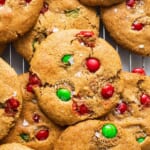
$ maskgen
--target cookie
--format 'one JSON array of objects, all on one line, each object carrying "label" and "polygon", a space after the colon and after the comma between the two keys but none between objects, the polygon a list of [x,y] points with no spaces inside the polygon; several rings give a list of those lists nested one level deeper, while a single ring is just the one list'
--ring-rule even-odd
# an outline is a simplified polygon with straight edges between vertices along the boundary
[{"label": "cookie", "polygon": [[19,80],[18,80],[16,72],[5,62],[0,57],[0,139],[4,138],[8,133],[11,127],[12,128],[14,126],[15,122],[19,116],[21,109],[22,103],[22,99],[21,95],[20,88]]},{"label": "cookie", "polygon": [[6,144],[0,145],[0,149],[3,150],[11,150],[9,149],[14,150],[34,150],[30,148],[22,145],[18,143],[9,143],[11,144]]},{"label": "cookie", "polygon": [[150,16],[149,18],[150,9],[149,11],[150,1],[148,0],[139,0],[141,1],[135,0],[127,0],[120,4],[112,6],[111,8],[103,8],[101,13],[103,22],[104,23],[106,28],[110,34],[118,44],[119,44],[125,48],[135,53],[145,56],[149,56],[150,52],[149,47],[150,47],[149,40],[150,35],[149,33],[150,25],[149,27],[150,21]]},{"label": "cookie", "polygon": [[150,146],[150,129],[149,125],[150,121],[149,115],[150,111],[150,86],[149,88],[150,81],[150,77],[147,76],[130,73],[124,72],[123,75],[125,85],[120,101],[112,111],[111,113],[107,115],[107,119],[118,123],[123,127],[130,131],[135,137],[135,138],[143,150],[148,150]]},{"label": "cookie", "polygon": [[84,4],[90,6],[110,6],[123,1],[124,0],[79,0]]},{"label": "cookie", "polygon": [[66,30],[51,34],[45,41],[44,40],[41,44],[37,49],[34,56],[31,61],[30,66],[30,71],[31,71],[27,87],[30,92],[34,92],[34,88],[41,109],[45,112],[47,116],[60,125],[69,125],[84,120],[91,118],[96,118],[101,116],[110,111],[118,101],[119,95],[122,89],[122,82],[120,78],[121,64],[120,59],[117,52],[106,42],[102,39],[96,37],[92,31],[70,30]]},{"label": "cookie", "polygon": [[36,24],[31,31],[26,34],[26,35],[14,42],[14,45],[17,51],[18,52],[28,61],[30,61],[35,52],[38,45],[50,34],[59,30],[76,28],[74,29],[89,29],[93,30],[98,36],[99,28],[99,18],[95,9],[93,8],[87,7],[79,3],[78,0],[70,0],[72,1],[64,0],[53,0],[46,0],[44,3],[43,8]]},{"label": "cookie", "polygon": [[33,26],[37,19],[43,3],[43,0],[23,0],[19,1],[13,0],[1,0],[0,3],[0,42],[9,42],[16,39],[22,35],[26,32]]},{"label": "cookie", "polygon": [[125,130],[121,128],[118,124],[111,122],[103,122],[96,120],[89,120],[78,124],[77,125],[68,127],[61,135],[58,140],[55,146],[54,150],[126,150],[128,147],[128,150],[140,150],[140,147],[131,134],[129,133]]},{"label": "cookie", "polygon": [[[59,127],[52,123],[40,110],[37,104],[37,102],[35,98],[29,100],[29,96],[26,100],[25,98],[24,101],[22,113],[14,128],[10,131],[8,136],[2,141],[0,142],[5,143],[17,142],[30,147],[37,150],[40,150],[44,148],[44,150],[52,150],[54,146],[54,144],[58,137],[61,131]],[[28,77],[28,74],[24,74],[20,76],[20,80],[23,81],[23,79],[26,84],[25,77]],[[24,84],[22,84],[22,87],[24,87]],[[24,93],[23,91],[24,99],[25,97]]]}]

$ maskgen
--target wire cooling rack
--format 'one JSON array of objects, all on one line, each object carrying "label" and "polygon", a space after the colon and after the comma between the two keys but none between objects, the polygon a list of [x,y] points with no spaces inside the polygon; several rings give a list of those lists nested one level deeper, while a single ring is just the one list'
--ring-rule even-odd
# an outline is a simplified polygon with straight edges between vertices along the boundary
[{"label": "wire cooling rack", "polygon": [[[149,75],[150,75],[150,67],[149,69],[150,63],[150,57],[143,57],[139,55],[134,54],[124,49],[115,43],[111,37],[110,37],[108,33],[105,29],[102,23],[101,24],[100,37],[101,37],[110,43],[118,52],[121,58],[122,63],[123,67],[123,70],[127,71],[131,71],[133,68],[138,67],[142,67],[146,70],[146,74]],[[9,44],[6,51],[5,52],[2,57],[16,70],[18,74],[20,74],[28,71],[29,65],[28,67],[28,63],[18,54],[17,54],[12,46],[12,44]]]}]

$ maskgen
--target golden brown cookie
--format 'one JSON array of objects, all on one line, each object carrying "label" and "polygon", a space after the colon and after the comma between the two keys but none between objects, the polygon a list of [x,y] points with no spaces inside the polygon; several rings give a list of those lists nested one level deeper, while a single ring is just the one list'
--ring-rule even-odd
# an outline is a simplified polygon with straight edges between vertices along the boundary
[{"label": "golden brown cookie", "polygon": [[37,104],[37,102],[35,98],[30,98],[30,102],[29,99],[29,97],[26,97],[24,90],[24,86],[26,86],[26,77],[28,80],[28,74],[24,74],[19,77],[22,82],[24,81],[24,85],[23,83],[21,86],[23,90],[23,96],[24,100],[23,109],[20,117],[15,126],[10,132],[8,136],[2,141],[0,142],[5,143],[17,142],[30,147],[37,150],[40,150],[44,148],[44,150],[52,150],[54,146],[54,144],[58,137],[61,131],[59,127],[54,124],[42,113]]},{"label": "golden brown cookie", "polygon": [[18,80],[16,72],[5,62],[0,57],[0,139],[4,138],[8,133],[11,127],[12,128],[14,126],[15,122],[19,116],[21,110],[22,104],[22,99],[21,95],[20,88],[19,80]]},{"label": "golden brown cookie", "polygon": [[18,143],[8,143],[10,144],[6,144],[0,145],[0,150],[34,150],[30,148],[25,146]]},{"label": "golden brown cookie", "polygon": [[58,140],[55,146],[54,150],[128,150],[140,150],[140,147],[131,134],[126,131],[126,130],[121,128],[118,124],[111,122],[104,122],[96,120],[88,120],[90,121],[86,121],[73,126],[68,127],[61,135]]},{"label": "golden brown cookie", "polygon": [[37,19],[43,3],[43,0],[23,0],[19,1],[13,0],[1,0],[0,3],[0,42],[8,42],[16,39],[22,35],[26,32],[33,26]]},{"label": "golden brown cookie", "polygon": [[118,44],[119,44],[127,49],[131,50],[132,52],[146,56],[150,56],[150,48],[149,50],[150,45],[149,41],[150,35],[150,31],[149,33],[150,27],[150,18],[149,13],[150,15],[150,8],[149,10],[150,5],[150,1],[148,0],[127,0],[120,4],[112,6],[111,8],[103,8],[101,13],[103,22],[104,23],[106,28],[110,34]]},{"label": "golden brown cookie", "polygon": [[92,31],[70,30],[66,30],[51,34],[45,41],[44,40],[41,44],[37,49],[34,56],[31,61],[30,73],[29,82],[27,85],[27,90],[34,93],[33,89],[36,89],[36,96],[37,94],[39,104],[43,111],[55,122],[61,125],[69,125],[84,120],[91,118],[96,118],[101,116],[110,111],[116,104],[119,98],[119,93],[121,92],[122,84],[120,79],[121,63],[118,54],[108,43],[103,40],[96,37]]},{"label": "golden brown cookie", "polygon": [[63,29],[88,29],[93,30],[98,36],[99,28],[99,18],[95,9],[83,5],[78,2],[78,0],[70,0],[72,1],[64,0],[45,0],[43,7],[43,8],[36,24],[31,31],[21,38],[20,38],[16,41],[15,41],[14,45],[17,51],[28,61],[30,61],[38,45],[50,34],[54,32],[56,32]]},{"label": "golden brown cookie", "polygon": [[122,0],[78,0],[80,1],[84,4],[90,6],[110,6],[117,3],[124,1]]},{"label": "golden brown cookie", "polygon": [[150,77],[147,76],[130,73],[124,72],[123,75],[125,85],[124,86],[124,90],[121,97],[120,101],[112,111],[111,113],[107,115],[107,119],[118,123],[122,126],[128,130],[134,135],[136,140],[140,143],[142,150],[148,150],[150,146],[150,128],[149,126],[150,120],[149,116],[150,112],[150,86],[149,88],[150,81]]}]

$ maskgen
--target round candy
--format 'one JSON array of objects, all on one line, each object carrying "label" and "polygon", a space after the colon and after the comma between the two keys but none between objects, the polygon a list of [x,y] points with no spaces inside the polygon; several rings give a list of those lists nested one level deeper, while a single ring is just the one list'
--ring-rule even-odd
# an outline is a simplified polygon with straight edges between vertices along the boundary
[{"label": "round candy", "polygon": [[105,124],[102,128],[102,135],[107,138],[112,138],[116,137],[118,132],[116,126],[112,124]]},{"label": "round candy", "polygon": [[145,138],[146,137],[141,137],[137,139],[137,142],[140,143],[144,142]]},{"label": "round candy", "polygon": [[106,99],[107,99],[113,96],[114,91],[114,87],[111,85],[110,84],[106,85],[106,86],[102,88],[101,93],[102,97]]},{"label": "round candy", "polygon": [[56,95],[57,93],[58,98],[62,100],[63,101],[69,101],[71,98],[71,92],[69,90],[65,89],[58,89]]},{"label": "round candy", "polygon": [[140,100],[141,104],[145,106],[149,106],[150,104],[150,96],[146,94],[142,94],[140,98]]},{"label": "round candy", "polygon": [[64,55],[62,59],[62,62],[68,64],[70,59],[71,59],[72,55],[68,54],[66,55]]},{"label": "round candy", "polygon": [[132,73],[137,73],[142,75],[146,75],[145,70],[142,68],[134,68],[132,71]]},{"label": "round candy", "polygon": [[49,135],[49,130],[45,129],[42,129],[44,130],[40,130],[36,135],[36,138],[40,141],[47,139]]},{"label": "round candy", "polygon": [[86,61],[86,65],[88,70],[91,72],[96,72],[100,67],[100,63],[98,59],[96,58],[88,58]]}]

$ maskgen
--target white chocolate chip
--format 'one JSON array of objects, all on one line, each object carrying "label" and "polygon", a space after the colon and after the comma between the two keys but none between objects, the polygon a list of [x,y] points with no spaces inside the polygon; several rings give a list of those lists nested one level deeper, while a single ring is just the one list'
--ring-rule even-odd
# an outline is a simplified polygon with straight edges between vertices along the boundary
[{"label": "white chocolate chip", "polygon": [[36,99],[32,99],[32,102],[36,104],[37,102],[37,100]]},{"label": "white chocolate chip", "polygon": [[52,31],[54,32],[54,33],[59,31],[59,29],[54,27]]},{"label": "white chocolate chip", "polygon": [[95,136],[98,138],[100,138],[100,133],[99,132],[95,132]]},{"label": "white chocolate chip", "polygon": [[16,97],[17,96],[17,92],[15,90],[13,93],[13,97]]},{"label": "white chocolate chip", "polygon": [[85,44],[83,42],[79,43],[83,46],[85,46]]},{"label": "white chocolate chip", "polygon": [[77,72],[75,75],[75,77],[81,77],[82,76],[82,72]]},{"label": "white chocolate chip", "polygon": [[143,49],[145,47],[143,46],[145,45],[141,44],[140,43],[139,48]]},{"label": "white chocolate chip", "polygon": [[74,63],[73,57],[72,56],[69,60],[69,62],[72,66]]},{"label": "white chocolate chip", "polygon": [[29,125],[28,120],[27,122],[24,118],[22,125],[25,127],[27,127]]},{"label": "white chocolate chip", "polygon": [[117,13],[118,11],[117,7],[116,9],[115,7],[114,12]]}]

